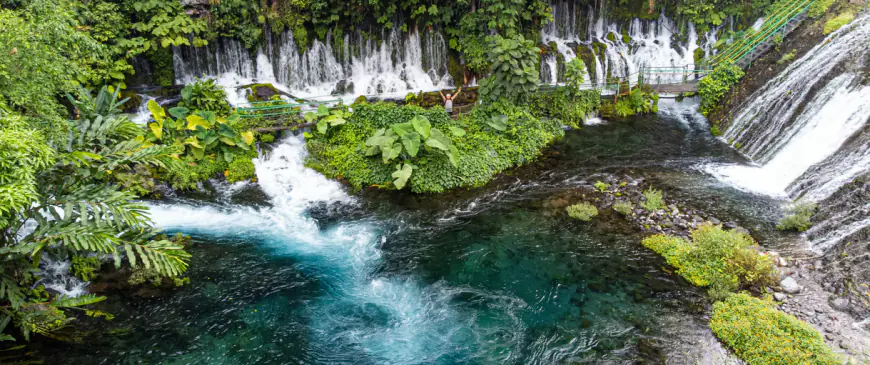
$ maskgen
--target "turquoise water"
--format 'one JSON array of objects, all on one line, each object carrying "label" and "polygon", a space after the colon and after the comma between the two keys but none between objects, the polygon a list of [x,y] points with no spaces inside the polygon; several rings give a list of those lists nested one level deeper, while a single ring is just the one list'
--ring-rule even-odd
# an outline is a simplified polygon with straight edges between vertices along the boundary
[{"label": "turquoise water", "polygon": [[[732,191],[697,173],[693,166],[710,161],[740,161],[740,156],[703,132],[704,124],[664,113],[662,117],[594,127],[569,134],[547,159],[502,177],[486,188],[435,197],[371,193],[350,196],[340,185],[302,167],[301,141],[290,137],[257,166],[261,189],[269,198],[269,207],[242,206],[221,198],[208,203],[181,200],[152,205],[157,225],[194,236],[189,284],[168,295],[148,298],[113,295],[99,307],[117,315],[113,322],[86,322],[98,330],[82,344],[38,343],[48,364],[421,364],[720,363],[728,356],[706,328],[709,305],[702,292],[663,270],[664,261],[638,244],[642,237],[607,211],[589,224],[571,220],[545,203],[555,195],[586,183],[585,177],[602,171],[631,173],[671,187],[675,197],[722,198],[708,208],[766,228],[771,223],[768,214],[776,204]],[[237,186],[222,193],[232,195]]]}]

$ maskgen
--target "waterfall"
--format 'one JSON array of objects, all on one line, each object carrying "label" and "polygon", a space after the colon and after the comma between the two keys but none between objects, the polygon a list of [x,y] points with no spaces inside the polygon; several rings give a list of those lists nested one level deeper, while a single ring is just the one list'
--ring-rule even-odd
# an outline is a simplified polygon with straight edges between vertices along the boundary
[{"label": "waterfall", "polygon": [[[407,33],[395,28],[381,33],[381,40],[374,40],[359,31],[345,35],[337,41],[332,33],[328,33],[323,41],[317,39],[301,53],[291,30],[286,31],[274,37],[268,33],[266,49],[260,49],[255,53],[250,52],[237,40],[221,39],[204,48],[178,47],[173,48],[175,74],[178,83],[188,83],[196,77],[215,77],[227,90],[233,104],[246,101],[243,95],[233,95],[232,89],[238,86],[255,82],[267,82],[294,95],[306,97],[328,97],[340,95],[351,99],[358,95],[385,94],[403,96],[408,92],[427,91],[449,87],[453,81],[447,71],[447,44],[440,32],[427,30],[422,32],[413,29]],[[337,42],[343,46],[336,48]]]},{"label": "waterfall", "polygon": [[[597,84],[604,84],[609,76],[623,78],[631,75],[630,82],[637,83],[637,75],[633,75],[643,66],[670,67],[681,68],[685,66],[691,70],[694,66],[694,52],[698,48],[699,40],[694,25],[688,24],[686,28],[686,41],[681,43],[673,41],[677,24],[662,13],[656,20],[646,20],[634,19],[630,23],[621,25],[608,19],[602,10],[597,13],[592,7],[585,8],[585,20],[583,14],[584,8],[572,2],[550,3],[554,20],[541,30],[541,41],[547,44],[555,43],[558,52],[567,62],[577,57],[578,47],[583,47],[582,52],[591,52],[595,63],[595,74],[586,78]],[[556,59],[546,55],[542,63],[542,77],[546,83],[556,83],[565,80],[554,80],[553,76],[558,68],[553,66]],[[660,75],[659,80],[663,82],[682,82],[681,75]],[[623,39],[623,32],[631,39]],[[709,34],[706,40],[711,46]],[[712,42],[716,43],[714,33]]]},{"label": "waterfall", "polygon": [[36,284],[43,284],[46,289],[67,297],[77,297],[83,294],[87,293],[87,287],[89,283],[81,280],[73,275],[71,271],[71,264],[69,260],[57,260],[46,255],[42,257],[39,275],[40,279]]},{"label": "waterfall", "polygon": [[870,56],[866,41],[870,36],[870,15],[865,15],[835,32],[768,82],[738,108],[739,112],[723,138],[741,145],[740,150],[757,162],[758,166],[711,165],[706,167],[707,171],[742,189],[761,193],[813,200],[837,210],[809,232],[815,248],[823,250],[841,239],[870,225],[870,206],[833,203],[843,197],[835,196],[846,184],[870,169],[870,141],[865,131],[870,119],[870,87],[861,71]]}]

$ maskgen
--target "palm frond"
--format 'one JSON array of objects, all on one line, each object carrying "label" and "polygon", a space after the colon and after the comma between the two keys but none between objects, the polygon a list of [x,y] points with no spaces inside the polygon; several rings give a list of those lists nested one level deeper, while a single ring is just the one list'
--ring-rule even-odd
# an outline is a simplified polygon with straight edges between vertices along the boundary
[{"label": "palm frond", "polygon": [[[165,276],[172,277],[180,275],[186,271],[188,267],[188,262],[191,255],[185,251],[183,246],[167,240],[148,240],[138,244],[125,244],[124,249],[127,260],[133,268],[137,267],[140,264],[147,269],[151,269]],[[119,265],[117,258],[116,265]]]},{"label": "palm frond", "polygon": [[14,279],[5,275],[0,275],[0,300],[6,300],[10,302],[12,308],[16,309],[20,308],[21,304],[26,300],[25,294]]},{"label": "palm frond", "polygon": [[140,164],[146,164],[168,169],[178,168],[180,161],[175,155],[182,152],[178,146],[166,145],[153,145],[147,146],[144,142],[131,139],[116,144],[102,151],[101,154],[105,159],[109,161],[109,169],[114,169],[117,165]]}]

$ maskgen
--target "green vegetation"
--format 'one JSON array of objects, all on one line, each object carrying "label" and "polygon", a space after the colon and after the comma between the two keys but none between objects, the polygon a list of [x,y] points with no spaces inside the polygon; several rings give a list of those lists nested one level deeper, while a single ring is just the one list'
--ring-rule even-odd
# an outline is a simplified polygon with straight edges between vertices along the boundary
[{"label": "green vegetation", "polygon": [[817,0],[811,5],[806,14],[811,18],[818,18],[824,15],[834,2],[834,0]]},{"label": "green vegetation", "polygon": [[229,165],[226,174],[226,178],[228,182],[232,183],[249,180],[255,177],[255,167],[251,159],[247,158],[235,158]]},{"label": "green vegetation", "polygon": [[775,264],[769,256],[759,253],[756,242],[748,235],[734,230],[726,231],[719,226],[705,224],[691,232],[691,241],[669,235],[654,235],[643,240],[643,245],[663,256],[668,264],[676,268],[678,273],[696,286],[709,288],[711,297],[722,300],[727,294],[741,289],[758,288],[774,285],[778,276]]},{"label": "green vegetation", "polygon": [[565,125],[575,129],[581,128],[589,115],[593,115],[599,109],[601,102],[601,98],[598,90],[582,90],[572,95],[568,89],[561,87],[554,91],[550,92],[543,92],[535,93],[529,96],[527,105],[534,116],[541,118],[551,118],[556,120]]},{"label": "green vegetation", "polygon": [[847,10],[833,18],[826,21],[823,27],[823,34],[827,35],[839,29],[843,26],[851,22],[856,16],[855,12],[851,10]]},{"label": "green vegetation", "polygon": [[101,263],[97,257],[84,257],[75,255],[71,258],[71,268],[73,275],[85,281],[89,281],[96,276],[95,272],[100,269]]},{"label": "green vegetation", "polygon": [[[3,263],[0,279],[0,332],[10,322],[20,331],[20,338],[27,340],[33,333],[64,339],[59,331],[69,326],[75,317],[67,317],[67,311],[101,301],[103,297],[88,295],[72,298],[50,295],[38,284],[37,267],[43,255],[74,261],[74,274],[90,278],[96,269],[93,261],[81,258],[93,254],[113,256],[115,268],[125,263],[133,267],[143,265],[156,271],[161,276],[174,277],[186,272],[189,256],[181,246],[160,238],[151,226],[146,207],[135,201],[136,196],[112,183],[114,171],[129,170],[138,165],[158,169],[171,169],[177,166],[176,146],[162,146],[145,143],[143,130],[125,118],[118,115],[117,91],[110,95],[105,87],[96,98],[86,97],[72,102],[80,111],[80,119],[68,123],[69,137],[52,148],[44,134],[15,114],[0,115],[0,197],[0,259]],[[110,314],[87,309],[85,315],[111,318]],[[13,340],[13,336],[4,331],[0,333],[0,340]],[[31,230],[20,230],[27,223]]]},{"label": "green vegetation", "polygon": [[786,215],[777,223],[777,229],[782,230],[794,230],[800,232],[808,230],[812,225],[811,218],[817,208],[817,204],[807,201],[802,202],[796,202],[787,208]]},{"label": "green vegetation", "polygon": [[699,93],[701,100],[700,111],[706,116],[716,108],[730,89],[743,77],[744,73],[737,65],[727,65],[717,66],[709,76],[702,78],[699,84]]},{"label": "green vegetation", "polygon": [[598,215],[598,211],[596,207],[588,202],[582,202],[577,204],[569,206],[565,209],[570,217],[576,219],[586,222],[590,221],[594,217]]},{"label": "green vegetation", "polygon": [[608,101],[601,106],[601,115],[605,117],[619,116],[623,118],[639,114],[658,113],[658,103],[659,97],[657,93],[651,91],[647,91],[638,88],[630,92],[628,96],[620,99],[615,103]]},{"label": "green vegetation", "polygon": [[793,50],[789,52],[782,55],[781,57],[777,62],[777,64],[783,64],[791,61],[795,58],[796,54],[796,49],[791,49]]},{"label": "green vegetation", "polygon": [[613,210],[625,216],[629,216],[633,215],[634,207],[630,201],[621,200],[613,204]]},{"label": "green vegetation", "polygon": [[511,38],[506,38],[496,35],[493,39],[494,45],[489,52],[489,60],[492,66],[488,77],[480,81],[480,97],[484,102],[491,103],[499,100],[513,103],[518,103],[526,101],[529,94],[537,89],[539,81],[538,58],[538,50],[533,40],[527,40],[521,35]]},{"label": "green vegetation", "polygon": [[640,203],[641,207],[650,212],[665,208],[665,204],[663,199],[663,195],[661,190],[654,189],[651,185],[646,192],[642,192],[645,199],[644,201]]},{"label": "green vegetation", "polygon": [[605,183],[600,181],[596,181],[596,182],[594,185],[595,189],[599,191],[600,192],[605,192],[610,188],[610,184]]},{"label": "green vegetation", "polygon": [[264,143],[271,143],[275,140],[275,136],[272,134],[264,134],[259,137],[260,141]]},{"label": "green vegetation", "polygon": [[[452,120],[441,108],[425,109],[415,106],[399,106],[383,103],[354,105],[354,112],[345,123],[324,133],[308,134],[307,145],[310,154],[308,165],[330,177],[341,178],[357,188],[372,186],[383,188],[395,188],[409,186],[411,191],[417,193],[441,192],[461,187],[477,187],[489,182],[494,174],[534,160],[543,148],[564,134],[558,123],[536,118],[523,108],[509,103],[498,102],[475,108],[471,114]],[[431,126],[429,137],[425,139],[424,120]],[[420,146],[416,146],[412,132],[419,135]],[[400,125],[399,133],[394,130],[393,125]],[[410,135],[403,142],[401,135]],[[418,148],[415,157],[411,152]],[[439,131],[433,139],[434,130]]]},{"label": "green vegetation", "polygon": [[711,320],[709,326],[716,335],[743,360],[748,364],[771,365],[804,364],[831,365],[842,364],[827,346],[820,333],[810,325],[790,315],[775,309],[775,304],[768,299],[757,299],[745,293],[729,295],[726,300],[714,303]]},{"label": "green vegetation", "polygon": [[178,150],[181,159],[187,166],[183,169],[177,169],[170,171],[167,177],[173,187],[183,189],[195,188],[197,182],[213,177],[217,173],[223,172],[235,158],[249,159],[256,156],[256,150],[252,147],[255,137],[251,131],[239,132],[236,127],[240,121],[239,115],[233,114],[226,118],[219,116],[210,111],[199,111],[191,114],[189,109],[182,107],[171,108],[168,112],[151,99],[148,105],[153,121],[147,125],[149,129],[143,138],[144,142],[155,145],[170,146]]},{"label": "green vegetation", "polygon": [[197,79],[194,83],[186,85],[181,91],[182,100],[176,106],[186,108],[194,112],[205,111],[213,112],[219,116],[227,116],[230,111],[230,106],[227,100],[227,95],[223,88],[212,79],[201,80]]}]

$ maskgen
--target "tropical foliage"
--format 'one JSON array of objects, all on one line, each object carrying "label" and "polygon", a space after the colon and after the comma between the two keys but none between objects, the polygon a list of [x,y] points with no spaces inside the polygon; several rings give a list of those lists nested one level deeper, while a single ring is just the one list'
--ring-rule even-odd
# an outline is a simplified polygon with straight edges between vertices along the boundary
[{"label": "tropical foliage", "polygon": [[[340,128],[330,128],[327,134],[316,133],[308,136],[307,145],[310,155],[308,165],[331,177],[339,177],[358,188],[370,186],[389,188],[409,187],[415,193],[441,192],[461,187],[480,186],[490,181],[494,174],[535,159],[542,148],[564,134],[558,123],[537,119],[522,108],[508,103],[494,103],[488,106],[475,108],[471,114],[452,120],[441,108],[425,109],[415,106],[397,106],[393,104],[354,104],[354,112]],[[426,137],[427,121],[429,133]]]},{"label": "tropical foliage", "polygon": [[215,79],[206,79],[202,80],[198,79],[195,82],[184,86],[181,91],[182,100],[178,104],[179,107],[184,107],[194,112],[205,111],[209,111],[214,113],[218,116],[228,116],[230,111],[230,106],[227,100],[227,95],[222,86],[216,84]]},{"label": "tropical foliage", "polygon": [[521,35],[511,38],[506,38],[496,35],[493,39],[494,45],[489,52],[489,60],[492,65],[488,77],[482,80],[480,84],[481,100],[488,103],[501,100],[514,103],[524,102],[529,94],[536,90],[539,82],[538,59],[539,50],[532,40],[527,40]]},{"label": "tropical foliage", "polygon": [[717,66],[709,76],[702,78],[699,84],[699,93],[701,100],[700,111],[706,116],[715,109],[722,100],[728,91],[744,76],[744,71],[737,66],[732,64]]},{"label": "tropical foliage", "polygon": [[835,356],[825,343],[820,333],[810,325],[788,314],[777,310],[772,300],[755,298],[745,293],[729,295],[724,301],[714,303],[712,316],[709,326],[716,335],[743,360],[748,364],[771,365],[802,364],[832,365],[845,363]]},{"label": "tropical foliage", "polygon": [[[58,149],[51,148],[42,134],[14,115],[0,116],[0,180],[3,184],[0,194],[3,203],[0,211],[0,339],[11,339],[3,330],[11,323],[20,330],[20,338],[27,339],[33,334],[64,338],[59,332],[74,320],[66,315],[67,311],[98,302],[104,298],[91,295],[69,298],[47,293],[38,282],[38,266],[44,256],[77,261],[77,275],[90,277],[95,263],[81,258],[91,254],[107,255],[114,258],[114,265],[144,266],[163,276],[174,277],[182,274],[187,268],[189,256],[181,246],[166,240],[154,239],[158,232],[151,227],[146,206],[134,201],[135,195],[106,182],[111,180],[112,173],[141,165],[170,170],[179,163],[174,156],[178,151],[175,147],[151,145],[143,140],[144,131],[128,120],[115,114],[118,110],[117,93],[111,95],[105,87],[95,99],[88,96],[72,102],[79,110],[80,119],[70,122],[68,140]],[[110,316],[104,312],[86,310],[85,314],[92,316]]]}]

